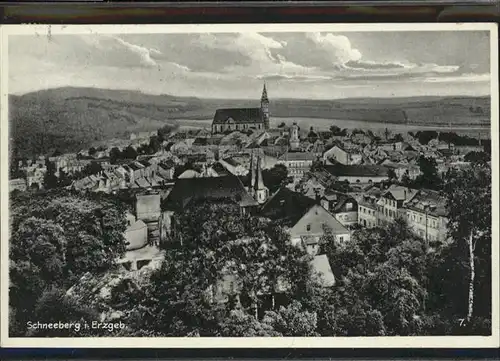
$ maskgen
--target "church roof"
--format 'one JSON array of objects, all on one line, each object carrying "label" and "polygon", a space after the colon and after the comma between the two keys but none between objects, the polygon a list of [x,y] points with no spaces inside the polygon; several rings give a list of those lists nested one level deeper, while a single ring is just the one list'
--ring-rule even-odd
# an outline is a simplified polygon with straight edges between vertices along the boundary
[{"label": "church roof", "polygon": [[218,109],[215,114],[213,121],[213,124],[225,124],[230,122],[231,120],[235,123],[264,123],[264,115],[261,108],[229,108],[227,109]]},{"label": "church roof", "polygon": [[230,175],[231,176],[213,177],[203,177],[182,179],[178,179],[168,197],[166,203],[167,207],[174,209],[182,209],[188,205],[191,201],[208,201],[225,200],[237,203],[241,206],[257,205],[257,203],[248,193],[238,177]]}]

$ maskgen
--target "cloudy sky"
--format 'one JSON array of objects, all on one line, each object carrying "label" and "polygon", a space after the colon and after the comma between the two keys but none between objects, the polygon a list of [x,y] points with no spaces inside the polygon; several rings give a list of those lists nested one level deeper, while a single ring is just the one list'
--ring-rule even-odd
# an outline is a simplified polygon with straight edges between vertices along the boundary
[{"label": "cloudy sky", "polygon": [[490,91],[490,66],[489,33],[485,31],[462,31],[392,32],[309,33],[211,33],[189,34],[57,35],[50,36],[19,35],[9,36],[9,93],[20,94],[41,89],[65,86],[139,90],[146,93],[219,98],[258,98],[263,81],[269,86],[269,97],[318,98],[379,97],[433,95],[487,95]]}]

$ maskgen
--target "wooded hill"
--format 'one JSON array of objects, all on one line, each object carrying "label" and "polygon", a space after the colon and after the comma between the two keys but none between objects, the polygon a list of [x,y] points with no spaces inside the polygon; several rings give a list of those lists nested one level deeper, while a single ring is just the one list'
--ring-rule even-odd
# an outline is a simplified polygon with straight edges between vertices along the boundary
[{"label": "wooded hill", "polygon": [[[192,97],[180,97],[169,95],[152,95],[134,91],[67,87],[34,92],[19,96],[9,95],[9,113],[11,138],[20,156],[29,156],[58,150],[62,152],[73,151],[88,147],[100,141],[126,137],[132,132],[151,131],[157,129],[166,123],[176,123],[186,126],[201,125],[189,120],[211,119],[217,108],[232,107],[259,107],[259,98],[242,100],[230,99],[200,99]],[[351,120],[362,120],[370,122],[404,123],[438,125],[471,125],[489,124],[490,115],[490,97],[414,97],[412,98],[369,98],[330,100],[282,99],[271,99],[270,108],[273,117],[302,117]]]}]

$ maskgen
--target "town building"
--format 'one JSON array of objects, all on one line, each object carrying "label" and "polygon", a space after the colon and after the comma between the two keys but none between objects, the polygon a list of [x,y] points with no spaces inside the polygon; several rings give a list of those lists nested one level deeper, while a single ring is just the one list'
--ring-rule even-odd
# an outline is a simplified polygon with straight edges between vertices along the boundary
[{"label": "town building", "polygon": [[177,179],[175,184],[164,203],[164,209],[174,212],[181,212],[193,202],[201,201],[226,202],[239,205],[243,214],[250,208],[258,206],[258,202],[251,196],[239,178],[233,175],[228,176],[214,177],[202,177],[181,179]]},{"label": "town building", "polygon": [[436,191],[425,189],[421,189],[417,191],[416,195],[404,204],[406,212],[406,218],[409,226],[413,231],[417,235],[424,239],[429,244],[436,242],[444,242],[447,238],[447,221],[446,198]]},{"label": "town building", "polygon": [[228,131],[248,130],[252,129],[257,130],[262,130],[269,129],[269,120],[270,116],[269,109],[269,101],[266,86],[264,85],[261,98],[261,105],[257,108],[235,108],[217,109],[212,122],[212,134],[221,133]]},{"label": "town building", "polygon": [[324,236],[327,231],[330,231],[336,242],[345,242],[350,240],[350,231],[345,227],[330,213],[325,209],[316,201],[306,196],[283,187],[277,192],[265,203],[261,209],[260,214],[265,217],[271,219],[287,229],[290,235],[292,245],[303,247],[308,253],[314,256],[317,255],[320,249],[320,239]]},{"label": "town building", "polygon": [[417,190],[396,185],[392,185],[382,193],[380,198],[377,203],[378,207],[378,223],[379,225],[392,222],[397,218],[404,218],[406,215],[406,211],[404,208],[404,204],[412,199],[417,194]]},{"label": "town building", "polygon": [[324,164],[333,164],[338,163],[346,165],[351,165],[360,164],[362,161],[362,156],[360,153],[352,151],[348,151],[338,145],[334,145],[333,147],[326,151],[323,155],[323,160]]},{"label": "town building", "polygon": [[350,165],[337,164],[333,165],[324,165],[325,170],[335,177],[339,181],[347,181],[352,184],[370,184],[377,183],[388,180],[388,168],[380,165]]},{"label": "town building", "polygon": [[324,208],[334,215],[335,218],[344,226],[349,229],[355,226],[358,222],[358,205],[356,200],[351,196],[345,194],[339,193],[326,193],[321,199],[321,203]]},{"label": "town building", "polygon": [[378,187],[372,187],[364,192],[358,200],[358,224],[364,227],[369,228],[373,228],[379,225],[378,215],[379,217],[378,206],[378,200],[382,193],[381,189]]},{"label": "town building", "polygon": [[127,219],[127,227],[125,233],[125,239],[127,243],[127,251],[139,249],[147,245],[148,241],[148,231],[147,226],[145,222],[141,220],[137,220],[135,216],[131,213],[127,213],[126,217]]},{"label": "town building", "polygon": [[160,224],[162,216],[161,207],[161,198],[159,193],[154,191],[148,191],[136,195],[136,214],[137,220],[142,220],[147,225],[148,233],[148,243],[154,244],[158,244],[160,239]]},{"label": "town building", "polygon": [[301,179],[310,169],[313,163],[316,159],[316,157],[313,153],[305,152],[286,152],[278,158],[277,163],[285,165],[287,167],[289,176],[293,177],[296,181],[297,180]]}]

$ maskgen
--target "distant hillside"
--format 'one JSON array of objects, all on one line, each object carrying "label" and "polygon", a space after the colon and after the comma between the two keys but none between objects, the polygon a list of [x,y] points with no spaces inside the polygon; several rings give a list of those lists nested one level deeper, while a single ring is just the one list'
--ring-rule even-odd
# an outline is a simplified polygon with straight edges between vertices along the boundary
[{"label": "distant hillside", "polygon": [[[114,138],[127,137],[131,132],[148,131],[154,130],[167,123],[177,123],[181,125],[192,125],[191,119],[211,119],[216,108],[259,106],[259,99],[241,100],[200,99],[192,97],[178,97],[170,95],[152,95],[134,91],[130,91],[84,88],[57,88],[9,97],[9,107],[11,130],[11,137],[20,155],[26,156],[57,150],[64,151],[73,151],[88,147],[97,142]],[[374,98],[330,100],[275,99],[271,98],[271,115],[275,117],[302,117],[353,120],[362,120],[371,122],[403,123],[409,121],[414,124],[438,125],[451,123],[457,125],[489,123],[490,114],[490,99],[486,97],[475,98],[463,97],[426,97],[382,99]]]}]

